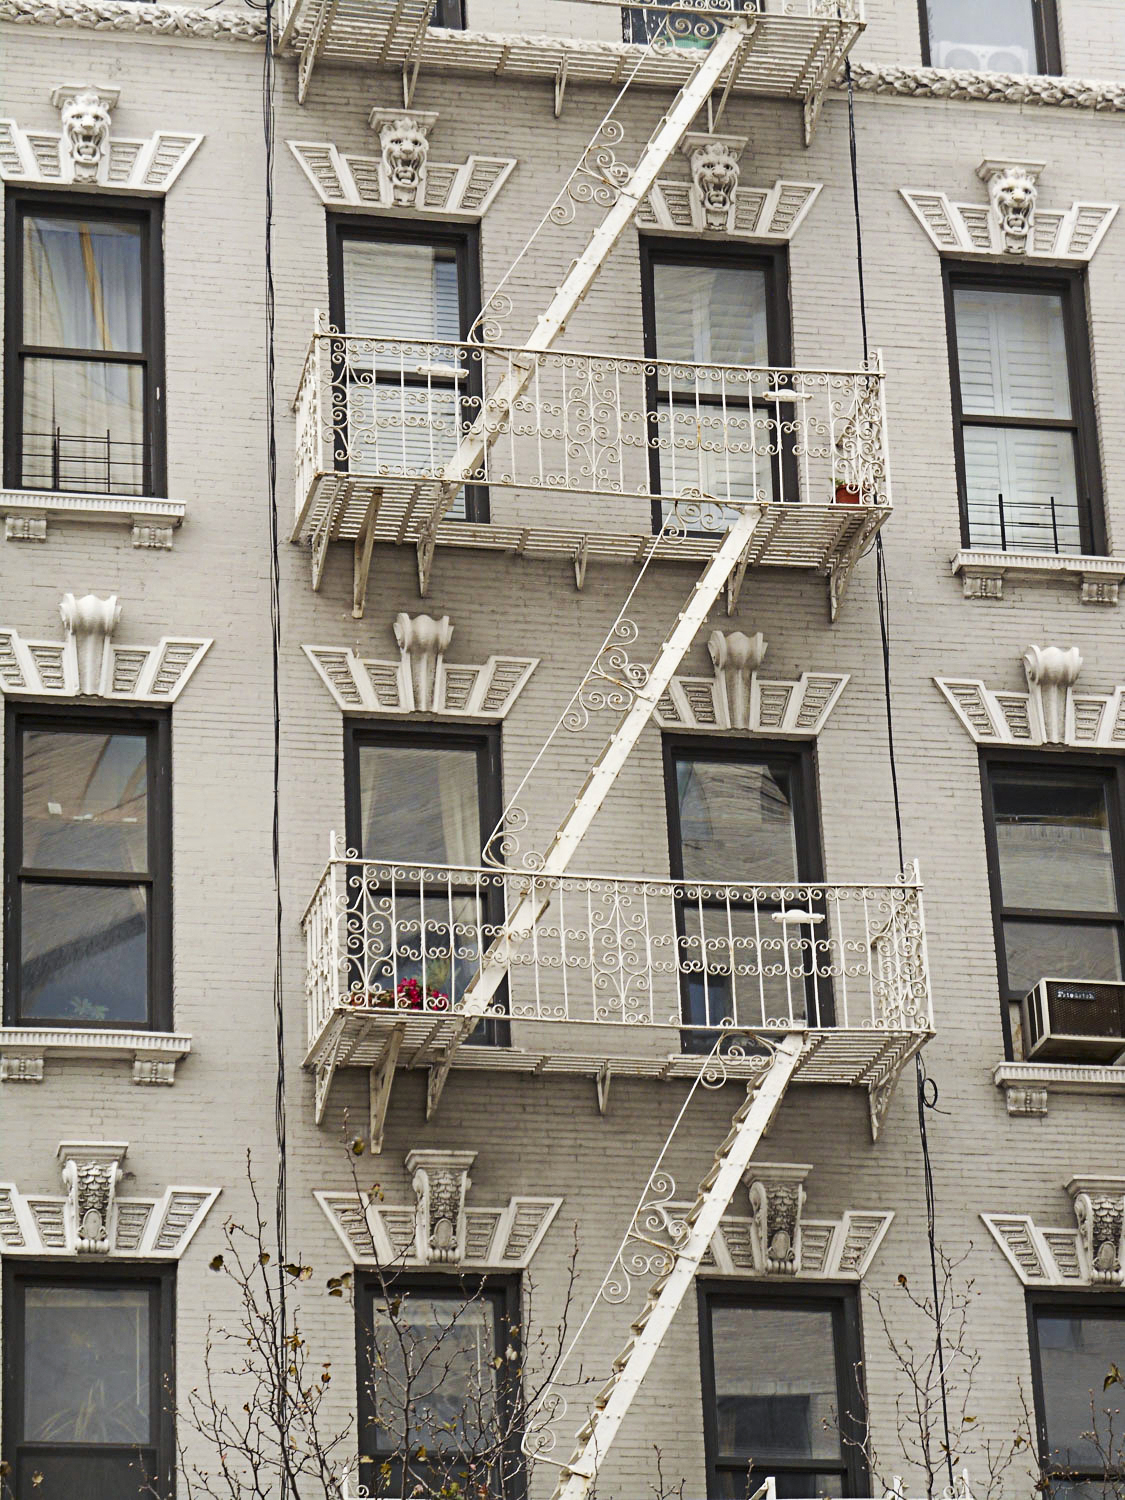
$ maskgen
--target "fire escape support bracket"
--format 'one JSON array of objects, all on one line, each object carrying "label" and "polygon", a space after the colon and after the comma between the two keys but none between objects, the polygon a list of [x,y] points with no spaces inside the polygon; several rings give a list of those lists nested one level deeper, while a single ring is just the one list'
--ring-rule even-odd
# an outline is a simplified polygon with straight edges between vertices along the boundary
[{"label": "fire escape support bracket", "polygon": [[319,1126],[322,1122],[335,1073],[339,1062],[344,1033],[342,1021],[338,1019],[336,1032],[329,1043],[326,1050],[317,1063],[315,1074],[315,1100],[314,1115],[315,1123]]},{"label": "fire escape support bracket", "polygon": [[353,618],[360,619],[364,614],[368,581],[370,573],[374,544],[375,526],[381,495],[376,490],[369,501],[361,527],[354,544],[353,577],[353,601],[352,612]]},{"label": "fire escape support bracket", "polygon": [[297,94],[298,104],[304,105],[316,64],[338,10],[339,0],[321,0],[300,53],[298,65]]},{"label": "fire escape support bracket", "polygon": [[610,1089],[612,1078],[612,1064],[607,1060],[603,1065],[596,1077],[596,1089],[598,1110],[600,1115],[604,1117],[608,1112]]},{"label": "fire escape support bracket", "polygon": [[560,118],[562,114],[568,78],[569,55],[564,54],[557,70],[554,82],[554,118]]},{"label": "fire escape support bracket", "polygon": [[369,1146],[372,1153],[377,1154],[382,1151],[386,1118],[398,1059],[406,1029],[405,1023],[400,1023],[393,1028],[386,1040],[379,1058],[369,1071]]}]

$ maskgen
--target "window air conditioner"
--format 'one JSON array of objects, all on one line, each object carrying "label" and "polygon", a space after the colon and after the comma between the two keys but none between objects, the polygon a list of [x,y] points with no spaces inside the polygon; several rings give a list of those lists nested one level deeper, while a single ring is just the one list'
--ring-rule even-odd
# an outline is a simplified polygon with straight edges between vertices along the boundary
[{"label": "window air conditioner", "polygon": [[1027,1059],[1096,1062],[1113,1062],[1125,1052],[1125,982],[1043,978],[1025,997],[1022,1003],[1024,1049]]}]

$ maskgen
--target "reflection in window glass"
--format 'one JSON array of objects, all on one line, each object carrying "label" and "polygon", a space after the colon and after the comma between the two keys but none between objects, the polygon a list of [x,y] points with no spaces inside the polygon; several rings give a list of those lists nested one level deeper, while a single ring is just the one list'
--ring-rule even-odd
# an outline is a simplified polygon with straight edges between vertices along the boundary
[{"label": "reflection in window glass", "polygon": [[1038,66],[1032,0],[927,0],[930,64],[934,67],[992,71],[1020,74],[1036,73]]},{"label": "reflection in window glass", "polygon": [[363,744],[359,749],[362,844],[360,853],[366,858],[408,860],[412,862],[462,866],[478,864],[482,847],[478,787],[478,756],[475,748],[445,748],[411,745]]},{"label": "reflection in window glass", "polygon": [[1101,1476],[1107,1467],[1118,1468],[1125,1465],[1119,1418],[1112,1414],[1121,1406],[1113,1385],[1108,1392],[1103,1387],[1114,1369],[1125,1368],[1125,1314],[1121,1310],[1092,1313],[1038,1309],[1036,1314],[1043,1413],[1047,1439],[1047,1463],[1053,1468],[1072,1471],[1075,1485],[1052,1486],[1052,1494],[1074,1497],[1103,1494]]},{"label": "reflection in window glass", "polygon": [[148,1290],[88,1286],[44,1285],[28,1287],[25,1296],[24,1376],[24,1441],[30,1443],[143,1444],[152,1441],[149,1314],[150,1298]]},{"label": "reflection in window glass", "polygon": [[148,979],[148,901],[145,889],[137,886],[24,882],[21,893],[21,1011],[24,1019],[73,1023],[144,1022],[147,1015]]},{"label": "reflection in window glass", "polygon": [[24,734],[23,765],[23,865],[27,868],[142,872],[147,869],[147,741],[144,735],[30,730]]},{"label": "reflection in window glass", "polygon": [[676,767],[681,845],[682,873],[685,879],[756,881],[791,881],[797,878],[796,837],[788,778],[761,762],[679,758]]},{"label": "reflection in window glass", "polygon": [[24,343],[80,350],[140,352],[142,348],[142,233],[139,224],[28,214],[24,219],[23,288]]},{"label": "reflection in window glass", "polygon": [[658,262],[652,265],[657,357],[662,360],[729,365],[768,365],[766,275],[760,268]]}]

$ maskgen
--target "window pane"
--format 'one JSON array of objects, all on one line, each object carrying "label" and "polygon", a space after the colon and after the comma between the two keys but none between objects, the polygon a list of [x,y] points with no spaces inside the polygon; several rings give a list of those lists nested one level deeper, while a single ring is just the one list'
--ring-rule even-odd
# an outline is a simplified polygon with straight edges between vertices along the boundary
[{"label": "window pane", "polygon": [[836,1459],[841,1457],[833,1320],[831,1309],[757,1306],[712,1307],[712,1330],[716,1402],[717,1452],[723,1456],[746,1455],[759,1467],[767,1469],[769,1460]]},{"label": "window pane", "polygon": [[438,1009],[460,1005],[467,987],[477,972],[482,947],[481,935],[483,923],[485,948],[497,928],[489,923],[485,894],[459,896],[427,886],[424,915],[416,884],[398,887],[393,898],[393,924],[389,884],[366,900],[355,900],[348,932],[348,955],[356,983],[355,992],[367,994],[366,1003],[393,1008],[421,1008],[423,992],[428,1003]]},{"label": "window pane", "polygon": [[[1119,1421],[1115,1424],[1106,1413],[1120,1407],[1116,1385],[1103,1394],[1103,1383],[1112,1366],[1125,1366],[1125,1317],[1102,1314],[1057,1315],[1040,1312],[1037,1316],[1044,1409],[1050,1463],[1059,1467],[1100,1470],[1108,1460],[1119,1465],[1123,1459]],[[1098,1441],[1083,1435],[1097,1433]]]},{"label": "window pane", "polygon": [[657,354],[663,360],[734,365],[768,365],[765,272],[758,268],[656,263],[652,268]]},{"label": "window pane", "polygon": [[1052,977],[1094,980],[1116,980],[1122,977],[1119,928],[1110,924],[1031,922],[1008,919],[1003,924],[1010,989],[1025,994],[1043,977]]},{"label": "window pane", "polygon": [[77,360],[29,358],[24,363],[22,483],[29,488],[67,489],[85,492],[138,495],[144,492],[144,372],[140,365]]},{"label": "window pane", "polygon": [[146,1476],[155,1476],[157,1458],[153,1449],[139,1451],[70,1453],[22,1451],[18,1463],[19,1480],[16,1493],[20,1500],[25,1496],[30,1500],[150,1500],[153,1493]]},{"label": "window pane", "polygon": [[[700,495],[738,502],[775,501],[774,466],[781,440],[773,410],[736,405],[733,401],[726,406],[660,395],[656,406],[655,439],[659,454],[659,482],[661,495]],[[739,509],[718,504],[707,507],[706,529],[723,529],[739,517]],[[664,505],[665,516],[674,507]]]},{"label": "window pane", "polygon": [[25,1291],[24,1396],[23,1440],[29,1443],[145,1443],[152,1440],[150,1368],[149,1291],[141,1289],[61,1286],[28,1286]]},{"label": "window pane", "polygon": [[144,889],[131,886],[41,884],[25,883],[21,887],[21,1008],[23,1020],[38,1019],[71,1022],[144,1022],[147,1018],[147,903]]},{"label": "window pane", "polygon": [[701,1027],[722,1025],[728,1019],[741,1026],[805,1023],[815,1027],[830,1023],[830,981],[824,974],[813,976],[814,964],[825,970],[833,963],[823,924],[778,923],[770,910],[703,908],[689,899],[683,902],[683,934],[679,941],[679,966],[687,978],[685,986],[686,1024]]},{"label": "window pane", "polygon": [[[492,1300],[406,1295],[397,1300],[398,1314],[390,1315],[384,1302],[373,1303],[372,1372],[378,1452],[400,1452],[408,1439],[412,1453],[419,1445],[438,1453],[455,1451],[459,1457],[484,1454],[496,1441],[497,1419],[495,1355],[495,1310]],[[413,1420],[408,1434],[405,1426],[408,1412]]]},{"label": "window pane", "polygon": [[788,776],[777,779],[766,763],[680,759],[676,764],[683,878],[742,881],[795,880],[797,872],[796,839]]},{"label": "window pane", "polygon": [[1106,784],[1101,778],[1059,775],[1038,778],[994,770],[991,779],[1004,906],[1061,911],[1116,912],[1117,906]]},{"label": "window pane", "polygon": [[23,734],[23,861],[24,867],[127,872],[147,870],[147,737],[139,734],[28,730]]},{"label": "window pane", "polygon": [[362,856],[439,864],[474,865],[479,862],[482,844],[478,797],[477,752],[473,749],[378,745],[363,745],[359,749]]},{"label": "window pane", "polygon": [[453,251],[424,244],[350,240],[343,240],[342,249],[346,333],[427,340],[460,339],[461,331],[456,258]]},{"label": "window pane", "polygon": [[142,351],[142,233],[140,225],[28,214],[24,221],[23,310],[25,343],[51,347],[124,352]]},{"label": "window pane", "polygon": [[1050,419],[1071,417],[1071,407],[1063,305],[1059,294],[1016,292],[958,287],[954,291],[958,359],[963,410],[970,414]]},{"label": "window pane", "polygon": [[1038,71],[1031,0],[963,0],[927,0],[931,64],[936,67],[1024,73]]},{"label": "window pane", "polygon": [[1082,540],[1079,519],[1075,438],[1072,431],[967,425],[962,429],[971,546],[1057,553],[1082,553]]}]

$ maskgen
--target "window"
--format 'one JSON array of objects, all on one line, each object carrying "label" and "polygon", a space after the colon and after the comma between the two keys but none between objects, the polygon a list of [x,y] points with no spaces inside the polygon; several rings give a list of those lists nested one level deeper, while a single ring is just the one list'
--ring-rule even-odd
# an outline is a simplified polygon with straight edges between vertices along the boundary
[{"label": "window", "polygon": [[[721,23],[705,16],[685,26],[683,22],[683,12],[655,8],[629,7],[622,10],[623,33],[624,41],[645,44],[658,40],[688,48],[706,48],[719,32]],[[727,8],[736,11],[758,11],[764,8],[761,0],[732,0]]]},{"label": "window", "polygon": [[163,446],[162,292],[160,259],[161,211],[159,203],[119,208],[99,199],[10,195],[7,261],[7,383],[5,483],[12,488],[136,496],[162,493],[165,485]]},{"label": "window", "polygon": [[[460,434],[480,410],[482,386],[480,360],[467,360],[457,343],[466,339],[480,308],[479,255],[477,231],[374,227],[350,220],[329,218],[330,308],[332,325],[352,337],[333,346],[334,373],[347,421],[337,432],[337,465],[356,474],[427,475],[440,469],[456,449]],[[487,495],[480,485],[465,488],[449,513],[452,518],[487,521]]]},{"label": "window", "polygon": [[[818,970],[815,930],[825,915],[814,909],[812,924],[775,922],[782,908],[817,908],[802,891],[785,892],[789,884],[822,879],[815,829],[816,792],[810,754],[756,746],[750,754],[742,747],[665,739],[665,769],[672,877],[686,886],[677,904],[683,1015],[687,1044],[708,1050],[715,1038],[706,1031],[730,1022],[750,1026],[781,1016],[815,1027],[833,1024],[831,989]],[[760,882],[771,888],[756,903],[732,899],[725,886],[731,882]]]},{"label": "window", "polygon": [[1054,0],[986,0],[918,0],[921,19],[923,64],[941,68],[1002,72],[1012,74],[1061,73]]},{"label": "window", "polygon": [[1121,978],[1125,914],[1122,910],[1121,840],[1121,786],[1117,768],[1066,760],[1010,762],[986,757],[984,783],[991,880],[1001,991],[1009,1000],[1019,1000],[1044,977],[1110,981]]},{"label": "window", "polygon": [[57,1026],[125,1026],[165,1029],[171,1025],[170,727],[167,715],[137,712],[128,717],[87,709],[61,716],[9,704],[7,728],[6,909],[6,1023]]},{"label": "window", "polygon": [[465,4],[464,0],[435,0],[429,21],[430,26],[461,30],[466,28]]},{"label": "window", "polygon": [[170,1273],[131,1272],[127,1278],[113,1267],[84,1268],[81,1275],[55,1270],[21,1270],[10,1264],[4,1267],[4,1448],[12,1473],[13,1494],[44,1500],[134,1500],[140,1493],[170,1496],[172,1492],[172,1281]]},{"label": "window", "polygon": [[520,1405],[518,1288],[515,1282],[457,1282],[413,1283],[407,1288],[374,1277],[360,1283],[357,1299],[357,1350],[360,1481],[371,1495],[459,1494],[508,1500],[522,1494],[519,1419]]},{"label": "window", "polygon": [[[348,845],[367,860],[394,862],[379,874],[380,894],[362,919],[363,953],[353,953],[353,988],[399,991],[401,986],[415,980],[429,996],[446,996],[455,1006],[477,971],[479,960],[503,918],[503,890],[495,882],[482,882],[473,872],[481,862],[484,845],[501,817],[498,731],[470,735],[448,732],[366,728],[348,723],[346,730],[346,817]],[[500,1041],[499,1023],[488,1022],[473,1033],[473,1042]],[[375,887],[365,883],[362,899]]]},{"label": "window", "polygon": [[963,540],[966,547],[1053,553],[1086,554],[1105,551],[1082,279],[1078,277],[1025,278],[1008,271],[991,275],[947,273],[953,396]]},{"label": "window", "polygon": [[855,1445],[862,1431],[863,1401],[857,1377],[862,1355],[855,1293],[805,1289],[782,1293],[762,1290],[743,1292],[704,1282],[700,1287],[702,1382],[709,1494],[717,1500],[746,1500],[770,1473],[776,1477],[779,1500],[791,1497],[842,1497],[869,1493]]},{"label": "window", "polygon": [[[744,375],[725,375],[714,366],[786,366],[791,362],[783,257],[748,253],[742,248],[717,247],[701,252],[643,237],[641,243],[646,356],[657,362],[648,378],[647,400],[650,417],[650,482],[654,495],[705,493],[743,501],[760,494],[771,500],[780,496],[783,469],[788,493],[797,493],[778,435],[776,413],[780,404],[761,401],[767,385],[753,386]],[[703,524],[709,528],[735,517],[737,511],[721,505],[704,506]],[[668,514],[668,502],[656,499],[653,505],[653,525],[658,530]]]},{"label": "window", "polygon": [[1101,1500],[1105,1494],[1118,1494],[1125,1475],[1125,1450],[1119,1421],[1120,1386],[1104,1384],[1114,1371],[1125,1368],[1125,1306],[1098,1298],[1098,1305],[1076,1298],[1065,1301],[1033,1297],[1030,1304],[1031,1345],[1041,1461],[1057,1478],[1048,1492],[1058,1500]]}]

